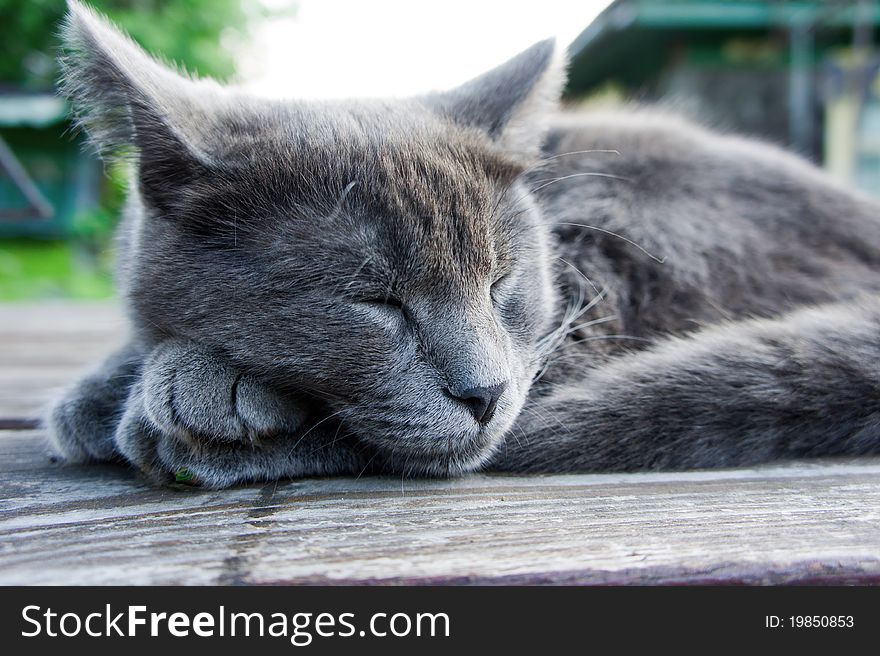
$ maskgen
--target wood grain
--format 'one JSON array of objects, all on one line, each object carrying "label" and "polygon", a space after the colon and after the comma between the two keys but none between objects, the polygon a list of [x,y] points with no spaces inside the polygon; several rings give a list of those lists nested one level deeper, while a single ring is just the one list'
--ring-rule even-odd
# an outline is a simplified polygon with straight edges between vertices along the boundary
[{"label": "wood grain", "polygon": [[122,344],[126,333],[126,324],[118,306],[107,303],[62,303],[22,304],[0,304],[0,418],[34,419],[40,416],[49,400],[65,385],[70,383],[81,373]]},{"label": "wood grain", "polygon": [[[214,492],[188,488],[158,489],[125,468],[112,466],[71,467],[53,462],[42,430],[0,430],[0,584],[419,583],[589,583],[776,583],[797,582],[880,583],[880,459],[814,461],[751,469],[705,472],[517,477],[473,475],[449,481],[419,481],[384,478],[298,480]],[[0,400],[0,419],[37,408],[48,387],[60,385],[122,339],[123,323],[113,306],[0,306],[0,394],[20,391],[18,404]],[[15,385],[21,373],[28,385]]]}]

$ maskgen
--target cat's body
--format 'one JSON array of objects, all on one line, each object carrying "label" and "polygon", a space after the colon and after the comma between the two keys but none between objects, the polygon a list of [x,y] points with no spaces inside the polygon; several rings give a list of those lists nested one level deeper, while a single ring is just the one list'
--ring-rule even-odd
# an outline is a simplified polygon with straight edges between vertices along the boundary
[{"label": "cat's body", "polygon": [[585,326],[551,358],[511,437],[492,467],[512,471],[618,470],[730,466],[814,455],[876,453],[880,416],[877,412],[880,301],[880,204],[838,184],[811,165],[775,147],[706,130],[678,118],[648,111],[560,115],[549,135],[548,168],[540,176],[550,184],[538,192],[545,215],[553,218],[560,277],[570,298],[581,288],[604,299],[572,323]]},{"label": "cat's body", "polygon": [[71,460],[122,458],[162,480],[180,472],[210,487],[257,479],[373,471],[446,474],[480,468],[510,471],[581,471],[732,466],[800,456],[880,453],[880,204],[833,183],[817,169],[774,148],[717,134],[653,112],[562,114],[553,107],[563,79],[547,42],[452,92],[392,103],[286,104],[261,102],[168,73],[76,4],[67,29],[66,90],[99,146],[134,145],[139,157],[122,237],[122,271],[133,324],[132,342],[54,406],[51,423],[55,443]]}]

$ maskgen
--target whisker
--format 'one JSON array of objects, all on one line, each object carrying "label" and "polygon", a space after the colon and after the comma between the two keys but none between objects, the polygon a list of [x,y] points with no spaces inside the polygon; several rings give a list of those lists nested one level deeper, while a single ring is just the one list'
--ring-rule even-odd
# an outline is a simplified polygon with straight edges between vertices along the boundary
[{"label": "whisker", "polygon": [[596,172],[580,172],[541,181],[539,186],[531,189],[529,193],[533,194],[552,185],[566,180],[583,177],[598,177],[619,180],[628,182],[632,182],[631,178],[608,173]]},{"label": "whisker", "polygon": [[337,411],[320,420],[305,432],[297,441],[293,446],[294,451],[304,439],[313,431],[319,426],[331,419],[342,414],[348,410],[346,408],[341,410]]},{"label": "whisker", "polygon": [[369,466],[372,462],[378,455],[378,451],[375,451],[373,455],[369,459],[355,479],[356,481],[360,479],[367,470]]},{"label": "whisker", "polygon": [[581,310],[576,309],[583,303],[583,288],[581,285],[578,290],[578,298],[576,302],[570,305],[564,314],[559,326],[553,331],[539,341],[535,349],[535,363],[542,366],[533,379],[533,383],[539,381],[547,371],[551,363],[550,356],[557,351],[570,332],[570,328],[575,321],[604,298],[605,289],[598,293]]},{"label": "whisker", "polygon": [[607,291],[607,288],[603,288],[596,296],[575,315],[574,319],[580,318],[583,314],[587,312],[591,309],[597,304],[603,300]]},{"label": "whisker", "polygon": [[592,288],[596,294],[599,294],[600,292],[599,288],[594,284],[592,280],[588,277],[577,267],[562,257],[557,255],[557,259],[561,261],[572,269],[584,279]]},{"label": "whisker", "polygon": [[621,155],[620,151],[613,149],[588,149],[584,150],[570,151],[550,156],[542,159],[542,162],[552,161],[563,157],[581,154],[594,154],[596,153]]},{"label": "whisker", "polygon": [[661,264],[665,264],[666,257],[661,258],[653,254],[637,243],[630,239],[610,230],[592,225],[569,222],[555,222],[546,225],[561,225],[579,227],[597,231],[620,239],[636,248],[655,261]]},{"label": "whisker", "polygon": [[549,355],[553,355],[573,346],[588,342],[604,340],[622,339],[639,341],[647,343],[652,343],[651,339],[629,335],[621,334],[614,334],[612,335],[595,335],[568,342],[561,344],[557,350]]},{"label": "whisker", "polygon": [[530,188],[528,193],[515,200],[512,204],[515,206],[527,198],[552,185],[570,179],[582,177],[598,177],[619,180],[629,182],[633,181],[629,178],[608,173],[590,171],[584,172],[575,173],[546,180],[541,180],[537,181],[538,187]]},{"label": "whisker", "polygon": [[528,409],[531,411],[533,417],[537,418],[544,423],[544,429],[548,430],[552,430],[548,417],[554,421],[565,431],[570,433],[572,431],[569,427],[562,423],[558,416],[551,414],[539,412],[535,406]]},{"label": "whisker", "polygon": [[308,455],[311,455],[319,451],[332,446],[338,442],[346,437],[345,435],[340,436],[340,433],[343,426],[343,422],[340,422],[336,432],[333,439],[329,442],[325,444],[321,444],[311,451]]},{"label": "whisker", "polygon": [[[511,233],[511,237],[514,238],[527,231],[539,227],[548,227],[552,228],[560,226],[567,226],[578,227],[602,233],[619,239],[636,248],[650,258],[660,264],[666,264],[667,256],[660,257],[654,254],[633,240],[609,229],[582,223],[558,221],[521,226],[519,230]],[[512,215],[508,220],[512,221],[527,210],[523,210]]]},{"label": "whisker", "polygon": [[591,326],[601,324],[618,319],[618,315],[610,315],[604,317],[598,318],[573,327],[567,332],[570,334]]},{"label": "whisker", "polygon": [[562,352],[572,346],[579,345],[588,342],[604,340],[630,340],[648,343],[654,343],[651,339],[629,335],[619,334],[601,335],[592,336],[572,341],[560,343],[555,349],[546,355],[546,359],[541,370],[533,379],[532,384],[537,383],[546,373],[552,366],[561,362],[568,357],[575,357],[578,353],[563,354]]},{"label": "whisker", "polygon": [[609,149],[590,149],[584,150],[571,151],[557,154],[543,158],[538,162],[532,166],[525,169],[521,175],[526,175],[531,172],[539,170],[545,165],[550,162],[565,157],[583,154],[609,154],[620,155],[619,150]]}]

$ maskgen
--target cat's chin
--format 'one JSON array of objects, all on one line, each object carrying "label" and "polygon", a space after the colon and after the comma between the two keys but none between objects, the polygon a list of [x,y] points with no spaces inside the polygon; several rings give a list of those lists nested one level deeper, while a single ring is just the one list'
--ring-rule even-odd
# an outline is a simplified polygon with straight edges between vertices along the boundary
[{"label": "cat's chin", "polygon": [[387,440],[370,440],[371,444],[378,452],[383,461],[382,471],[416,477],[444,477],[455,476],[478,470],[486,464],[497,450],[509,428],[508,421],[501,425],[475,433],[430,439],[423,435],[415,435],[393,441]]},{"label": "cat's chin", "polygon": [[375,452],[378,471],[413,476],[443,477],[454,476],[477,470],[487,464],[510,431],[524,404],[525,396],[516,381],[499,401],[493,418],[486,424],[481,426],[457,404],[444,402],[437,408],[428,408],[401,417],[378,414],[375,405],[368,406],[365,412],[350,412],[346,419],[346,423],[360,442]]},{"label": "cat's chin", "polygon": [[497,449],[500,439],[476,449],[469,453],[456,453],[446,452],[428,453],[421,451],[404,454],[399,452],[394,453],[393,458],[385,459],[389,466],[385,471],[392,470],[410,477],[442,478],[456,476],[479,470],[483,466],[488,462]]}]

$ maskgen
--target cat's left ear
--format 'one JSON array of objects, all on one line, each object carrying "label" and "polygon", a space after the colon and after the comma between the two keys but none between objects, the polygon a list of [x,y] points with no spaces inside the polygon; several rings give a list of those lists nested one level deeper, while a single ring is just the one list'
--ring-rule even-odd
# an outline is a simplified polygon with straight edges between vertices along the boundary
[{"label": "cat's left ear", "polygon": [[109,155],[134,148],[137,153],[138,171],[142,192],[158,207],[169,209],[181,196],[181,186],[193,182],[212,168],[213,160],[208,147],[213,115],[223,99],[219,85],[211,81],[191,79],[159,63],[105,19],[77,0],[68,0],[68,12],[62,25],[61,63],[62,77],[60,90],[70,101],[77,123],[83,127],[100,153]]},{"label": "cat's left ear", "polygon": [[565,71],[567,63],[564,53],[556,45],[553,38],[537,43],[500,66],[450,91],[433,94],[426,98],[432,107],[454,122],[483,130],[505,150],[519,156],[537,157],[552,112],[557,108],[566,77]]}]

